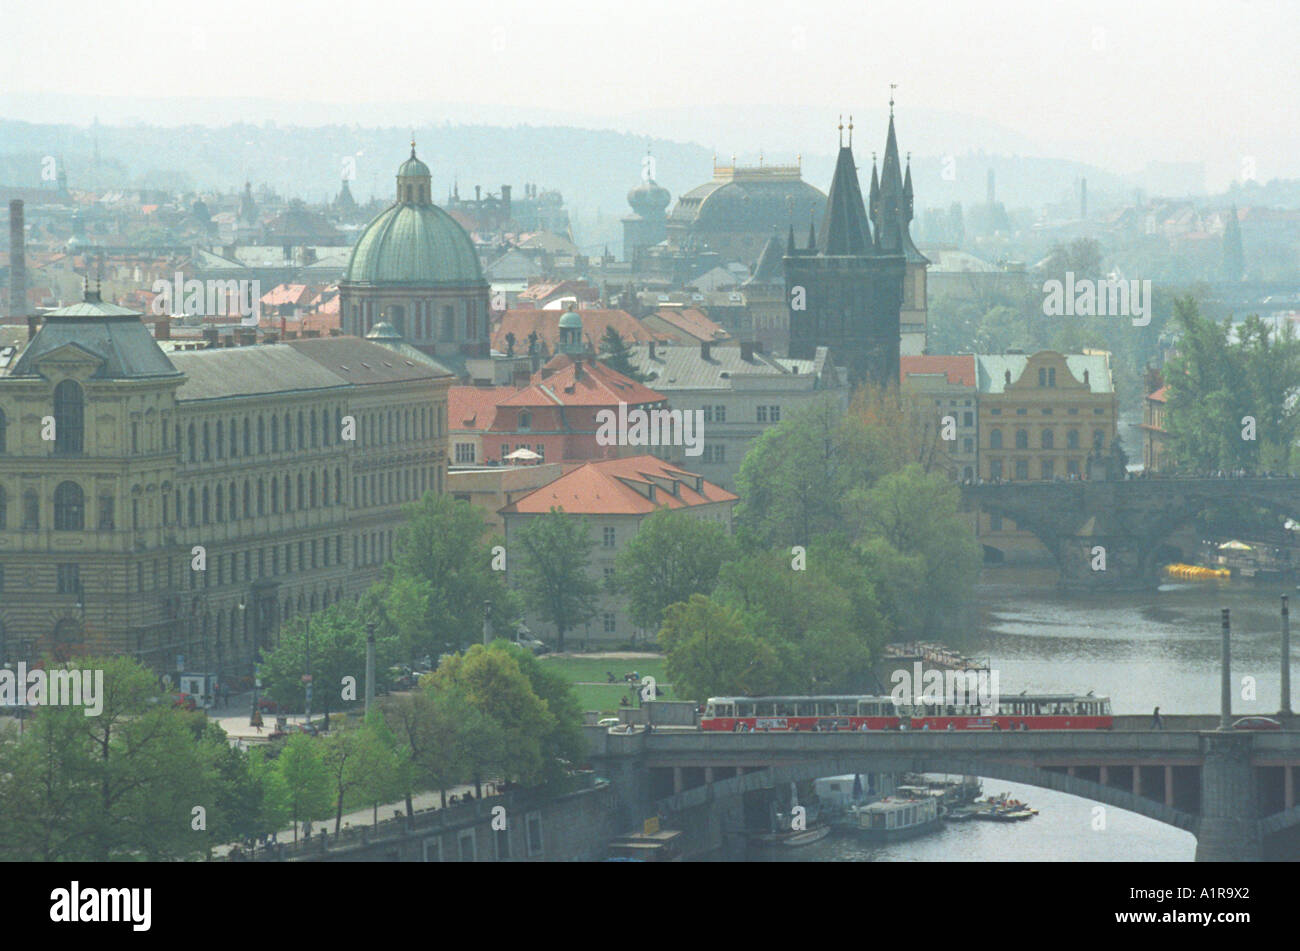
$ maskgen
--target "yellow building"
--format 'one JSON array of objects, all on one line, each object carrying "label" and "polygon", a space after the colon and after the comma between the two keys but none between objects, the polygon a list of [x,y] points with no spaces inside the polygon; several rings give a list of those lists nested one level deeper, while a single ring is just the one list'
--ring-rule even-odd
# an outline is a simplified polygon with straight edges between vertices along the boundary
[{"label": "yellow building", "polygon": [[85,302],[48,314],[42,327],[14,353],[0,352],[0,663],[97,652],[133,655],[161,671],[249,672],[257,649],[274,643],[284,620],[363,593],[390,555],[404,504],[445,486],[448,372],[432,361],[421,362],[352,336],[168,353],[152,337],[139,315],[88,294]]},{"label": "yellow building", "polygon": [[[1065,355],[1051,350],[1030,355],[1011,353],[976,357],[979,431],[979,475],[982,480],[1015,482],[1083,479],[1089,477],[1089,458],[1111,453],[1117,434],[1118,408],[1108,353],[1099,351]],[[985,547],[1006,556],[1041,555],[1046,552],[1030,533],[1018,529],[1009,519],[983,512],[979,514],[978,537]]]}]

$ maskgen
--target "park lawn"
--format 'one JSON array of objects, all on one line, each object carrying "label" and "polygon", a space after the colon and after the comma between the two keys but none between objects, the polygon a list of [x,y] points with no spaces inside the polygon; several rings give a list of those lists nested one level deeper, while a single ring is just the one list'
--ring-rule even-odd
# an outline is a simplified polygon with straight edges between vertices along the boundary
[{"label": "park lawn", "polygon": [[[634,670],[643,677],[653,677],[661,689],[667,688],[666,699],[676,699],[672,694],[671,685],[664,682],[665,663],[663,658],[612,659],[580,657],[555,657],[542,655],[539,659],[546,669],[557,671],[571,684],[583,710],[615,714],[621,697],[628,696],[634,705],[640,705],[634,691],[620,680],[623,675]],[[606,672],[613,672],[620,682],[613,684],[606,683]]]}]

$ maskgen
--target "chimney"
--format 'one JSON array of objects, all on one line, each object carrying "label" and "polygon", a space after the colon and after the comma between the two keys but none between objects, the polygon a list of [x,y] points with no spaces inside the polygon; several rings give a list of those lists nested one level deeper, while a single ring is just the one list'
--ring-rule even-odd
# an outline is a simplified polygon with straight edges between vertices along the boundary
[{"label": "chimney", "polygon": [[742,360],[746,362],[753,362],[754,352],[754,344],[751,342],[741,342],[740,347]]},{"label": "chimney", "polygon": [[509,221],[511,213],[511,204],[512,186],[505,184],[501,185],[502,203],[502,213],[503,221]]},{"label": "chimney", "polygon": [[476,204],[481,203],[481,186],[475,185],[475,200]]},{"label": "chimney", "polygon": [[574,362],[574,377],[576,381],[583,378],[583,368],[582,357],[577,357]]},{"label": "chimney", "polygon": [[711,361],[711,342],[707,341],[701,341],[700,348],[700,354],[702,359],[706,361]]},{"label": "chimney", "polygon": [[10,201],[9,207],[10,229],[10,260],[9,317],[15,317],[27,315],[27,298],[25,252],[24,202],[18,199]]},{"label": "chimney", "polygon": [[155,333],[154,335],[156,340],[171,340],[170,330],[171,322],[169,319],[163,319],[155,322]]},{"label": "chimney", "polygon": [[29,342],[36,334],[39,327],[39,319],[37,316],[27,315],[28,338]]},{"label": "chimney", "polygon": [[656,343],[653,339],[648,342],[648,353],[649,359],[653,360],[656,359]]}]

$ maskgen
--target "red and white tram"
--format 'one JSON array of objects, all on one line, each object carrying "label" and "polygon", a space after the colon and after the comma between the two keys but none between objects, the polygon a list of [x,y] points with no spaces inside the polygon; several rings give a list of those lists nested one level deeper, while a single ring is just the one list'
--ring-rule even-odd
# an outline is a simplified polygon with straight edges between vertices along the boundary
[{"label": "red and white tram", "polygon": [[1091,695],[1021,695],[1000,697],[994,709],[929,702],[896,704],[890,696],[790,696],[709,698],[700,722],[700,730],[743,732],[762,731],[821,731],[941,730],[1107,730],[1114,726],[1109,697]]}]

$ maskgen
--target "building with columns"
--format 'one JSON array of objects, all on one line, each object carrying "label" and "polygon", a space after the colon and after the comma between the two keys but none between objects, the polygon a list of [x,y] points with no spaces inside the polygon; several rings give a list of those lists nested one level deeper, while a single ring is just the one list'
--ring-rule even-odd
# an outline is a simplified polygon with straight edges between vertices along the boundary
[{"label": "building with columns", "polygon": [[386,321],[409,343],[464,377],[466,357],[489,357],[489,285],[470,236],[453,217],[431,201],[431,175],[428,166],[417,158],[413,142],[410,157],[400,166],[396,178],[396,200],[366,227],[355,244],[339,285],[341,326],[345,334],[363,337],[376,325]]},{"label": "building with columns", "polygon": [[284,621],[364,592],[390,556],[404,504],[445,487],[447,390],[454,377],[432,360],[412,360],[378,344],[346,336],[167,353],[153,338],[138,313],[104,302],[92,291],[82,303],[53,312],[17,353],[0,366],[0,663],[97,653],[133,655],[161,672],[204,671],[226,676],[249,671],[258,649],[274,644]]}]

